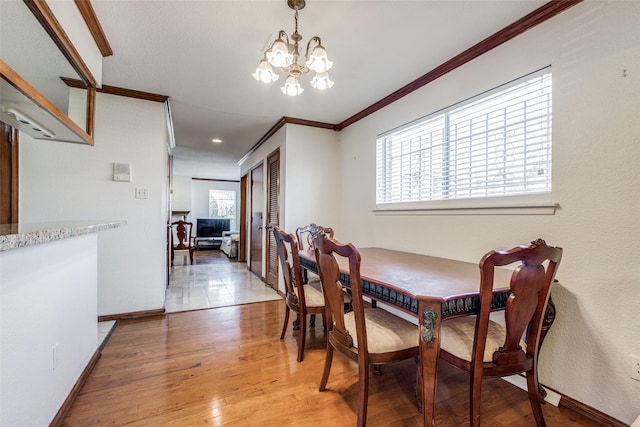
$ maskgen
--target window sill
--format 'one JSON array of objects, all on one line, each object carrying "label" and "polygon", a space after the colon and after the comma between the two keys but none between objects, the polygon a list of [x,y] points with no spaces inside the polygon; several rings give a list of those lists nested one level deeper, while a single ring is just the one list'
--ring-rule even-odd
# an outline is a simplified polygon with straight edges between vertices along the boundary
[{"label": "window sill", "polygon": [[558,203],[523,203],[521,204],[516,204],[499,206],[495,205],[475,205],[450,207],[440,206],[436,207],[396,208],[393,207],[383,208],[378,207],[373,210],[374,215],[381,215],[385,216],[394,215],[554,215],[557,209],[560,207]]}]

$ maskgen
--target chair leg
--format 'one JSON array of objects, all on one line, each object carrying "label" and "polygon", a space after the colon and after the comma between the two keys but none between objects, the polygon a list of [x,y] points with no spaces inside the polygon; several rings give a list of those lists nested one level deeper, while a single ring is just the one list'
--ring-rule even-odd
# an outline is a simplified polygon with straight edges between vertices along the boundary
[{"label": "chair leg", "polygon": [[288,324],[290,310],[289,306],[286,306],[285,316],[284,321],[283,327],[280,339],[284,339]]},{"label": "chair leg", "polygon": [[305,324],[306,320],[306,314],[304,315],[300,315],[299,319],[301,320],[300,323],[301,327],[300,328],[298,340],[299,340],[298,345],[298,352],[297,361],[302,362],[303,360],[305,344],[306,334],[306,329],[307,329]]},{"label": "chair leg", "polygon": [[532,409],[535,420],[538,427],[547,427],[544,419],[541,405],[540,401],[539,388],[539,384],[538,382],[535,367],[534,369],[526,373],[527,380],[527,384],[529,399]]},{"label": "chair leg", "polygon": [[327,341],[327,348],[325,360],[325,364],[324,369],[319,387],[319,391],[326,391],[326,386],[331,368],[334,350],[331,344]]},{"label": "chair leg", "polygon": [[315,314],[311,314],[310,317],[310,327],[315,327],[316,317],[316,315]]},{"label": "chair leg", "polygon": [[472,370],[471,375],[470,400],[470,427],[480,427],[480,415],[481,393],[482,377],[482,373],[474,373]]},{"label": "chair leg", "polygon": [[419,412],[422,413],[423,411],[423,397],[422,386],[423,382],[422,373],[421,362],[419,357],[413,357],[416,364],[416,374],[415,395]]},{"label": "chair leg", "polygon": [[194,250],[195,249],[191,248],[189,250],[190,264],[193,264]]},{"label": "chair leg", "polygon": [[359,361],[359,392],[358,403],[357,426],[362,427],[366,426],[368,403],[369,374],[369,364]]},{"label": "chair leg", "polygon": [[293,330],[299,330],[300,328],[300,316],[298,312],[296,319],[296,320],[293,321]]}]

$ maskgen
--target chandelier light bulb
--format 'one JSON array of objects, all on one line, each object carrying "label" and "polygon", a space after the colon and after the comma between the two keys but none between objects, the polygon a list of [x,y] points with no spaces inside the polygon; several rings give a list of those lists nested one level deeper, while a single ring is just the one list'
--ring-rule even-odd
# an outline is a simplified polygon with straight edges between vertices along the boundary
[{"label": "chandelier light bulb", "polygon": [[305,64],[309,69],[318,73],[322,73],[327,71],[333,66],[333,62],[329,60],[326,51],[322,45],[317,45],[307,59]]},{"label": "chandelier light bulb", "polygon": [[290,66],[293,62],[293,55],[289,53],[288,45],[279,37],[273,44],[270,50],[265,54],[270,64],[275,67],[284,68]]},{"label": "chandelier light bulb", "polygon": [[313,78],[310,83],[315,89],[322,91],[332,87],[334,84],[334,82],[330,80],[328,72],[321,72],[316,74]]},{"label": "chandelier light bulb", "polygon": [[288,96],[297,96],[301,94],[305,90],[300,86],[299,82],[295,76],[289,75],[283,87],[281,87],[281,91]]},{"label": "chandelier light bulb", "polygon": [[252,75],[256,81],[260,81],[264,83],[269,83],[277,81],[279,77],[273,70],[272,67],[264,57],[260,62],[256,70]]}]

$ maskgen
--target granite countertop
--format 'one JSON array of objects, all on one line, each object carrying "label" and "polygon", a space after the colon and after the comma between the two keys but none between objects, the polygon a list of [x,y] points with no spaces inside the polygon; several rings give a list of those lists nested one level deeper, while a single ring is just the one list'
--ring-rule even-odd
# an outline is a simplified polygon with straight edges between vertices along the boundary
[{"label": "granite countertop", "polygon": [[0,225],[0,252],[23,247],[31,246],[72,237],[120,227],[126,225],[126,221],[64,221],[62,222],[32,223],[16,224],[8,224]]}]

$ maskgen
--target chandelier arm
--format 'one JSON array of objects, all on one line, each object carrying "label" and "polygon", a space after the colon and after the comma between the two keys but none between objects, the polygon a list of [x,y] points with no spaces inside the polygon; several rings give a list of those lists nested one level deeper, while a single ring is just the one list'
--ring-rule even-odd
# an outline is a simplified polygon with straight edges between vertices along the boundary
[{"label": "chandelier arm", "polygon": [[[278,39],[282,39],[285,40],[288,47],[290,44],[289,38],[287,33],[283,30],[280,30],[278,35]],[[275,44],[275,41],[274,42]]]},{"label": "chandelier arm", "polygon": [[310,38],[307,44],[306,49],[305,55],[305,59],[308,59],[310,47],[312,42],[317,42],[317,46],[322,46],[320,37],[316,36],[312,36],[314,37]]}]

